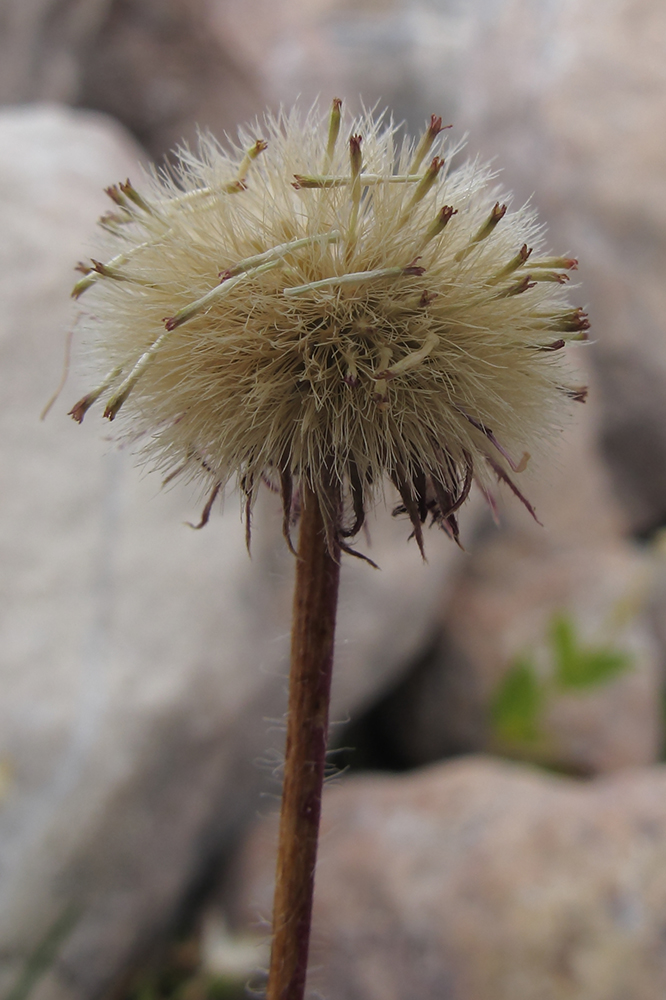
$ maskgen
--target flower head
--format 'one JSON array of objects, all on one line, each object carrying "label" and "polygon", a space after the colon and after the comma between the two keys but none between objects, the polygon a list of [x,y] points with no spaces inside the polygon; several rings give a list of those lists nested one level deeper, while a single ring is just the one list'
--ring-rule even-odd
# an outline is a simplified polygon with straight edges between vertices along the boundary
[{"label": "flower head", "polygon": [[110,240],[107,262],[84,265],[73,296],[92,288],[94,308],[86,318],[93,362],[102,382],[70,411],[78,421],[99,397],[110,421],[118,417],[143,438],[146,454],[168,479],[180,475],[208,480],[211,492],[202,523],[222,485],[237,475],[249,511],[262,478],[276,484],[282,495],[287,537],[300,482],[307,481],[319,498],[330,531],[345,549],[387,476],[395,485],[420,546],[428,514],[457,540],[456,514],[476,476],[487,489],[489,472],[503,480],[524,500],[510,476],[527,462],[527,448],[559,426],[569,401],[582,395],[570,382],[561,354],[567,341],[586,338],[587,317],[569,306],[563,287],[575,259],[540,256],[542,236],[531,209],[508,210],[497,196],[489,169],[472,163],[450,173],[441,119],[433,117],[420,142],[398,141],[393,126],[368,114],[346,124],[338,100],[325,117],[314,109],[303,119],[297,110],[264,119],[261,130],[239,132],[239,145],[225,151],[212,137],[202,137],[197,154],[181,148],[174,171],[151,174],[140,193],[129,181],[107,189],[114,209],[99,220]]}]

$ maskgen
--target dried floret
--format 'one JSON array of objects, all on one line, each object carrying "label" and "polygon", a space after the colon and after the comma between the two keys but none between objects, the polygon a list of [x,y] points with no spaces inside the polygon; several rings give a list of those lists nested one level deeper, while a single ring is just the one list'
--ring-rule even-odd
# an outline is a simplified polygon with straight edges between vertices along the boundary
[{"label": "dried floret", "polygon": [[241,133],[239,145],[227,150],[205,135],[196,153],[182,148],[174,171],[154,173],[138,192],[129,181],[107,189],[115,208],[101,220],[111,245],[107,262],[93,261],[72,294],[95,296],[93,311],[83,315],[100,384],[70,411],[77,421],[102,396],[106,418],[123,421],[133,437],[142,436],[147,457],[168,478],[178,475],[209,481],[210,498],[202,522],[222,486],[236,476],[246,498],[248,515],[261,482],[268,480],[282,493],[287,536],[303,481],[317,494],[331,533],[345,550],[387,479],[395,484],[419,545],[427,516],[457,540],[457,513],[476,476],[488,492],[488,475],[504,480],[532,511],[510,476],[524,468],[530,448],[559,429],[571,400],[584,400],[583,390],[571,384],[561,347],[586,337],[587,316],[569,305],[564,285],[575,259],[541,254],[542,233],[531,208],[508,209],[508,200],[498,198],[491,171],[473,162],[452,171],[441,120],[434,115],[420,142],[398,141],[394,126],[369,114],[347,122],[337,99],[330,114],[285,112]]}]

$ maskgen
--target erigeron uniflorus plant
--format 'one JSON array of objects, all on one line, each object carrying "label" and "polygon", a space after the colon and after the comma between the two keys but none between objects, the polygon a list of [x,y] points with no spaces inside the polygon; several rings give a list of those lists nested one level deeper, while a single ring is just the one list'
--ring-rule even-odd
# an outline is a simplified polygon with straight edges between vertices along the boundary
[{"label": "erigeron uniflorus plant", "polygon": [[324,755],[340,554],[363,525],[366,511],[390,480],[421,551],[427,518],[458,542],[457,514],[475,478],[492,503],[492,478],[504,481],[534,515],[514,480],[529,459],[528,450],[557,433],[571,400],[584,400],[585,390],[572,384],[562,356],[567,341],[586,339],[587,316],[569,305],[564,287],[575,259],[541,254],[542,233],[531,208],[508,209],[497,195],[490,170],[474,162],[450,172],[441,119],[433,116],[419,143],[399,139],[391,123],[368,114],[344,124],[338,99],[328,115],[283,113],[239,134],[239,146],[227,150],[206,135],[197,153],[181,148],[174,170],[152,174],[138,191],[129,181],[107,189],[115,206],[99,221],[108,234],[108,260],[85,265],[72,294],[94,293],[94,311],[81,314],[100,383],[70,411],[78,422],[99,398],[108,419],[120,419],[167,481],[179,475],[209,483],[202,526],[223,486],[235,476],[245,500],[248,541],[252,506],[263,479],[281,492],[286,540],[300,517],[290,699],[269,998],[295,1000],[303,994]]}]

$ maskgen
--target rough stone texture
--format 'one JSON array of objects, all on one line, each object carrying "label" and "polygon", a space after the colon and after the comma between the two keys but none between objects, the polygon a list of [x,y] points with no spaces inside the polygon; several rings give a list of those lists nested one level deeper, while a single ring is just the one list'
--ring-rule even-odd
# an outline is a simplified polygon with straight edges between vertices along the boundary
[{"label": "rough stone texture", "polygon": [[[59,381],[67,325],[74,314],[68,298],[73,262],[94,250],[90,224],[107,205],[101,188],[129,174],[136,178],[138,150],[118,126],[99,115],[37,106],[0,111],[0,587],[2,695],[0,717],[0,994],[7,992],[30,949],[70,902],[82,909],[57,965],[33,995],[43,1000],[94,996],[165,921],[208,857],[225,846],[238,824],[254,810],[260,790],[278,791],[270,775],[278,760],[285,693],[293,560],[280,541],[280,514],[268,496],[255,518],[253,560],[247,558],[237,499],[232,495],[203,532],[191,532],[182,522],[198,515],[200,499],[177,487],[161,493],[158,479],[135,470],[130,452],[99,441],[107,433],[98,413],[91,412],[80,429],[65,413],[88,386],[73,376],[44,424],[38,415]],[[380,573],[357,561],[344,562],[333,717],[342,720],[369,700],[410,660],[432,624],[455,549],[444,537],[431,540],[429,565],[424,567],[404,525],[384,515],[371,524],[374,556],[383,567]]]},{"label": "rough stone texture", "polygon": [[666,259],[666,142],[662,125],[666,111],[666,65],[663,55],[666,32],[666,6],[654,0],[598,0],[533,3],[528,0],[497,0],[486,3],[486,13],[461,89],[460,125],[471,130],[470,150],[496,156],[508,184],[521,199],[536,192],[535,200],[557,243],[581,258],[580,274],[589,304],[604,402],[603,442],[634,531],[647,532],[666,521],[666,361],[665,338],[666,294],[663,276]]},{"label": "rough stone texture", "polygon": [[[583,1000],[661,1000],[666,990],[666,954],[663,943],[666,902],[666,772],[659,766],[583,783],[484,758],[469,758],[398,777],[368,777],[344,780],[325,795],[323,835],[317,874],[310,985],[329,1000]],[[259,827],[236,868],[235,915],[240,924],[251,925],[270,908],[274,821]]]},{"label": "rough stone texture", "polygon": [[40,100],[61,101],[111,113],[134,133],[157,160],[182,140],[194,141],[197,125],[220,134],[264,109],[253,66],[239,58],[222,33],[212,31],[211,4],[205,0],[4,0],[0,6],[0,104]]}]

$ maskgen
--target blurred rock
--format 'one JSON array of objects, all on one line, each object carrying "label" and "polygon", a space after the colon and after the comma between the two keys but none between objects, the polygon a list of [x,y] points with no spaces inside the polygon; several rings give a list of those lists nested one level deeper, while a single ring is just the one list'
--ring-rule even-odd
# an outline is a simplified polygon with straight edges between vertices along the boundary
[{"label": "blurred rock", "polygon": [[0,6],[0,103],[7,104],[39,100],[73,101],[78,93],[79,81],[79,64],[85,49],[98,34],[114,0],[75,0],[71,3],[60,0],[4,0]]},{"label": "blurred rock", "polygon": [[477,549],[459,580],[445,616],[443,639],[412,675],[394,692],[384,710],[383,726],[391,733],[403,762],[411,766],[469,750],[492,749],[578,773],[597,773],[658,761],[662,745],[661,672],[657,645],[642,611],[649,589],[652,569],[643,556],[620,543],[612,547],[557,551],[504,534]]},{"label": "blurred rock", "polygon": [[230,0],[217,0],[215,18],[221,38],[232,39],[235,47],[256,70],[271,105],[294,102],[298,97],[307,105],[319,95],[326,104],[336,94],[357,112],[362,100],[366,107],[389,108],[397,122],[405,121],[410,132],[418,132],[433,112],[454,120],[461,70],[469,43],[474,5],[465,0],[424,0],[417,4],[407,0],[318,0],[306,3],[301,0],[284,0],[279,4],[266,0],[244,0],[243,5]]},{"label": "blurred rock", "polygon": [[237,57],[235,50],[212,29],[210,6],[205,0],[77,0],[73,3],[60,0],[4,0],[0,8],[0,103],[53,100],[111,113],[138,137],[154,159],[159,160],[183,139],[192,143],[198,126],[220,134],[263,110],[264,103],[253,67]]},{"label": "blurred rock", "polygon": [[[440,633],[422,659],[389,696],[374,709],[368,723],[394,766],[418,766],[455,753],[492,749],[580,773],[598,773],[657,761],[662,747],[663,639],[648,608],[653,605],[663,572],[658,554],[626,540],[626,523],[615,500],[597,447],[598,389],[593,379],[587,406],[577,407],[576,418],[537,475],[522,474],[520,484],[535,506],[544,528],[535,523],[513,497],[502,507],[500,532],[490,525],[470,542],[470,556],[461,565],[450,603],[443,608]],[[354,744],[354,732],[344,742]]]},{"label": "blurred rock", "polygon": [[666,522],[666,292],[663,277],[666,260],[666,140],[662,125],[666,111],[666,6],[654,0],[593,0],[535,4],[525,0],[487,0],[478,40],[470,56],[461,88],[460,125],[471,132],[470,151],[498,157],[507,183],[522,200],[536,191],[535,201],[557,244],[580,257],[580,273],[589,307],[604,404],[603,445],[633,531],[645,534]]},{"label": "blurred rock", "polygon": [[[662,945],[666,903],[666,772],[660,766],[582,783],[483,758],[472,758],[397,777],[368,777],[345,780],[325,794],[322,841],[316,881],[310,987],[329,1000],[551,1000],[661,1000],[666,990],[666,954]],[[235,869],[234,913],[239,925],[256,925],[257,915],[268,914],[272,892],[272,859],[276,826],[273,816],[255,831]]]},{"label": "blurred rock", "polygon": [[134,133],[157,161],[183,141],[194,143],[198,128],[207,129],[221,137],[225,131],[234,134],[238,125],[262,112],[265,104],[255,67],[242,59],[224,37],[214,32],[211,20],[211,4],[206,0],[112,0],[105,20],[93,43],[86,50],[81,61],[79,90],[76,103],[112,114]]},{"label": "blurred rock", "polygon": [[[182,521],[198,515],[200,499],[182,488],[160,491],[159,480],[136,471],[130,452],[99,442],[106,429],[93,411],[80,429],[65,413],[88,386],[74,376],[44,423],[37,418],[61,377],[66,331],[74,316],[68,295],[75,261],[94,252],[93,221],[107,205],[101,188],[129,174],[135,179],[140,151],[121,128],[103,116],[44,106],[0,111],[0,498],[2,698],[0,716],[0,995],[8,992],[34,945],[72,903],[79,917],[55,965],[32,998],[83,1000],[98,994],[169,920],[193,881],[255,808],[260,793],[279,789],[271,773],[279,761],[285,695],[293,562],[280,539],[280,513],[269,496],[256,514],[252,561],[247,555],[235,496],[202,532],[191,532]],[[338,721],[376,697],[414,655],[431,627],[457,551],[444,537],[429,547],[430,565],[423,566],[405,525],[384,514],[371,521],[372,549],[381,573],[353,559],[343,566],[333,716]]]}]

